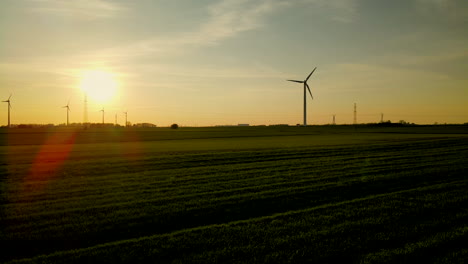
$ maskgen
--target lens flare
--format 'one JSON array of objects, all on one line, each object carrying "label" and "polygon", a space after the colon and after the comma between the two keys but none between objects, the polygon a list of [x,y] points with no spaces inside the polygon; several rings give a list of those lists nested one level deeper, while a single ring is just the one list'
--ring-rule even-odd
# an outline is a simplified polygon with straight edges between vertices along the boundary
[{"label": "lens flare", "polygon": [[114,75],[109,72],[105,71],[97,70],[90,70],[84,72],[81,78],[80,88],[84,92],[89,96],[89,98],[101,104],[109,102],[115,95],[117,91],[118,84]]}]

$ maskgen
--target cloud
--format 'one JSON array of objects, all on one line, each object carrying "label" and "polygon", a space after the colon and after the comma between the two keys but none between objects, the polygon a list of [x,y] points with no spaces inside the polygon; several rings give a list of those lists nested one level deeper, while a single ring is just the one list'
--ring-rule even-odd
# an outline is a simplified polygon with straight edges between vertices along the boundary
[{"label": "cloud", "polygon": [[417,66],[421,67],[425,65],[431,65],[438,64],[436,65],[447,64],[452,64],[456,61],[462,60],[466,61],[468,58],[468,49],[461,49],[435,54],[412,55],[410,54],[394,54],[377,57],[381,60],[387,63],[396,65],[409,66]]},{"label": "cloud", "polygon": [[200,27],[198,34],[207,38],[213,42],[237,35],[239,33],[259,28],[263,26],[263,22],[266,16],[278,9],[290,5],[287,1],[265,0],[258,1],[241,0],[226,0],[209,8],[211,16],[208,22]]},{"label": "cloud", "polygon": [[71,0],[28,0],[33,3],[32,12],[66,17],[71,17],[81,19],[90,20],[114,17],[126,9],[123,5],[106,0],[81,0],[77,1]]},{"label": "cloud", "polygon": [[349,23],[353,22],[357,19],[358,15],[358,0],[303,0],[303,3],[312,5],[320,10],[325,9],[329,11],[332,15],[330,19],[337,22],[345,23]]},{"label": "cloud", "polygon": [[429,5],[439,7],[444,7],[448,5],[453,0],[416,0],[417,3],[423,5]]},{"label": "cloud", "polygon": [[166,40],[157,39],[153,40],[159,44],[164,41],[171,46],[180,46],[184,45],[201,46],[212,45],[217,44],[221,41],[235,36],[241,33],[257,29],[263,26],[265,17],[281,7],[288,5],[287,2],[272,0],[225,0],[208,8],[210,16],[207,21],[199,26],[195,31],[183,33]]},{"label": "cloud", "polygon": [[423,14],[433,16],[436,12],[438,16],[441,14],[446,17],[450,18],[451,21],[458,21],[465,22],[468,17],[468,2],[464,0],[414,0],[416,10]]},{"label": "cloud", "polygon": [[206,7],[208,16],[206,20],[198,25],[192,30],[160,36],[139,41],[130,44],[97,51],[89,56],[109,60],[121,60],[127,58],[134,58],[138,56],[154,55],[161,56],[171,56],[177,54],[181,55],[195,48],[217,45],[226,39],[233,38],[244,32],[255,30],[264,26],[267,16],[292,4],[287,1],[275,0],[225,0]]},{"label": "cloud", "polygon": [[[331,19],[339,22],[348,23],[354,21],[357,16],[357,0],[302,0],[302,2],[295,0],[222,0],[206,7],[207,17],[202,23],[192,29],[185,32],[175,33],[169,33],[165,36],[160,36],[138,41],[128,44],[97,51],[87,54],[89,57],[105,61],[120,61],[128,59],[133,59],[140,56],[155,55],[161,57],[177,55],[181,55],[196,48],[218,45],[223,41],[249,31],[257,30],[265,26],[268,18],[276,12],[278,12],[286,8],[306,3],[311,4],[320,9],[327,8],[335,11]],[[84,2],[91,2],[98,6],[102,5],[104,10],[119,10],[121,6],[107,7],[108,2],[101,0],[87,0]],[[56,0],[33,0],[36,1],[57,3],[62,1]]]}]

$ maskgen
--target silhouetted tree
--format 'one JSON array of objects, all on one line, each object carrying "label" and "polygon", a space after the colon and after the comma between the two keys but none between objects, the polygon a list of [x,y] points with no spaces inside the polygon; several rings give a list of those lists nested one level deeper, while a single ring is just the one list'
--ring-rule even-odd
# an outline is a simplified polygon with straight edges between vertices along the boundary
[{"label": "silhouetted tree", "polygon": [[178,127],[178,125],[176,124],[172,124],[171,127],[171,129],[177,129]]}]

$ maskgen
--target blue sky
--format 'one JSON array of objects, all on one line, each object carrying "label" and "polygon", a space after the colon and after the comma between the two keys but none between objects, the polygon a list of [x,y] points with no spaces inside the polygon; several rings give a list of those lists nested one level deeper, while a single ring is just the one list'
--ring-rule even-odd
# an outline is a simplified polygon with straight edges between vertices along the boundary
[{"label": "blue sky", "polygon": [[[288,79],[304,79],[314,67],[319,67],[309,82],[315,99],[308,98],[308,124],[329,124],[334,113],[338,123],[353,123],[353,104],[358,104],[358,122],[378,122],[382,112],[385,120],[421,123],[468,123],[468,74],[468,2],[460,0],[420,0],[394,1],[372,0],[278,0],[170,1],[121,1],[99,0],[68,1],[56,0],[5,0],[0,11],[0,97],[8,97],[12,92],[12,123],[65,123],[65,109],[60,109],[70,98],[71,122],[83,122],[83,91],[79,88],[84,71],[97,70],[112,74],[118,84],[117,92],[109,100],[101,101],[89,98],[88,117],[89,122],[101,122],[100,109],[105,106],[108,122],[114,122],[114,115],[118,113],[119,123],[123,121],[123,111],[128,110],[130,122],[149,122],[164,126],[176,123],[182,125],[255,124],[302,123],[303,94],[301,85],[284,81]],[[0,124],[6,123],[6,103],[0,113]]]}]

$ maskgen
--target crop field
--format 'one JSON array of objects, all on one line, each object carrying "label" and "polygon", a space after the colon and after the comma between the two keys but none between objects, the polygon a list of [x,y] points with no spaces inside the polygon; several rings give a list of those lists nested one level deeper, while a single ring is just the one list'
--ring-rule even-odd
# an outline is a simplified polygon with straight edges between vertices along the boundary
[{"label": "crop field", "polygon": [[318,126],[314,127],[244,127],[124,129],[98,128],[85,130],[61,128],[0,130],[0,263],[118,263],[141,262],[166,263],[295,263],[306,262],[329,263],[428,263],[468,263],[468,126],[387,127]]}]

